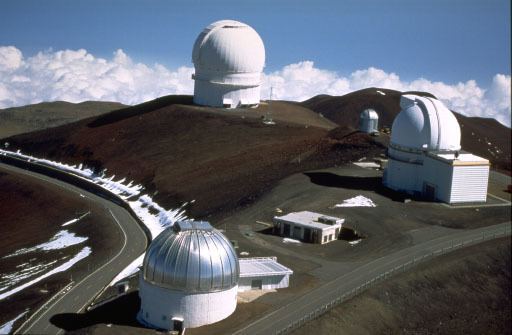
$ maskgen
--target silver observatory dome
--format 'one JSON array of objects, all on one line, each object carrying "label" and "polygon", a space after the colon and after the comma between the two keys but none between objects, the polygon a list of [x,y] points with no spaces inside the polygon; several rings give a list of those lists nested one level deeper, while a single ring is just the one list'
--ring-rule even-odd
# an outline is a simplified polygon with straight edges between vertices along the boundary
[{"label": "silver observatory dome", "polygon": [[172,227],[168,228],[156,237],[150,245],[146,253],[143,264],[143,279],[151,284],[165,288],[189,292],[213,292],[226,290],[232,288],[238,284],[239,274],[239,266],[237,256],[230,242],[226,237],[207,222],[201,221],[182,221],[177,223]]}]

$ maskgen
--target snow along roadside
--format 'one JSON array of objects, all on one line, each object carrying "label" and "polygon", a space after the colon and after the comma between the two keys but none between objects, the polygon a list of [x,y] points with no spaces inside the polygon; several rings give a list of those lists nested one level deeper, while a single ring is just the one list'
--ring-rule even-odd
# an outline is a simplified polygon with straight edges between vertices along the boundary
[{"label": "snow along roadside", "polygon": [[26,310],[13,319],[7,322],[0,326],[0,334],[9,334],[12,330],[13,326],[15,322],[26,314],[30,310]]},{"label": "snow along roadside", "polygon": [[[105,170],[99,174],[95,174],[91,169],[87,168],[82,164],[76,165],[70,165],[45,159],[39,158],[24,154],[19,150],[15,152],[0,149],[0,155],[18,158],[30,162],[36,163],[70,173],[95,184],[115,194],[129,205],[138,217],[148,229],[153,239],[161,233],[165,228],[172,226],[177,221],[182,220],[187,218],[184,208],[188,203],[185,203],[180,207],[176,209],[166,210],[157,203],[147,194],[142,194],[144,187],[141,185],[134,185],[133,181],[126,183],[126,179],[114,180],[115,175],[108,177]],[[144,253],[118,274],[109,285],[111,286],[119,280],[129,275],[136,273],[142,264]]]}]

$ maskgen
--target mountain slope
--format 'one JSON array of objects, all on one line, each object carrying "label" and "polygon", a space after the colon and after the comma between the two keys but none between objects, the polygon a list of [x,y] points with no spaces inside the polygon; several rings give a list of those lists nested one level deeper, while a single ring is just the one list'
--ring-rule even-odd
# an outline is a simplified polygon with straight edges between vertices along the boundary
[{"label": "mountain slope", "polygon": [[[430,94],[423,92],[403,92],[378,88],[368,88],[342,96],[319,95],[301,103],[302,106],[321,114],[326,118],[342,126],[358,128],[360,112],[366,108],[373,108],[379,113],[379,128],[387,127],[391,128],[394,119],[400,110],[400,95],[408,93],[434,97]],[[461,127],[462,136],[461,143],[463,149],[489,159],[494,168],[510,173],[511,167],[511,129],[504,126],[495,120],[476,117],[467,117],[455,112],[454,113]]]},{"label": "mountain slope", "polygon": [[[338,165],[365,157],[369,159],[384,154],[389,140],[389,134],[373,137],[356,131],[360,110],[371,106],[379,112],[381,124],[390,126],[399,109],[400,92],[373,88],[352,93],[341,97],[319,96],[302,103],[279,101],[263,102],[258,108],[230,110],[192,105],[192,96],[168,96],[54,128],[7,138],[13,151],[18,149],[42,157],[74,164],[83,163],[99,171],[106,168],[113,174],[143,184],[148,192],[155,193],[155,200],[167,207],[175,207],[186,201],[196,200],[187,210],[195,218],[205,218],[211,215],[223,215],[251,202],[283,178],[293,173]],[[495,167],[510,171],[510,130],[491,120],[464,117],[456,114],[461,124],[463,148],[490,159]],[[268,118],[270,112],[276,125],[266,125],[261,118]]]},{"label": "mountain slope", "polygon": [[126,106],[122,104],[114,102],[104,102],[88,101],[76,104],[62,101],[46,102],[19,107],[0,109],[0,138],[4,138],[10,136],[42,129],[53,127],[72,122],[85,118],[102,114]]},{"label": "mountain slope", "polygon": [[[244,109],[228,110],[191,105],[191,96],[169,96],[63,126],[8,138],[12,149],[18,149],[42,157],[73,163],[82,162],[99,170],[107,167],[110,173],[143,183],[150,192],[159,191],[154,198],[165,207],[173,207],[185,201],[197,200],[188,210],[195,217],[204,217],[211,214],[223,212],[246,204],[284,177],[296,172],[319,167],[330,166],[342,160],[352,158],[354,152],[342,155],[343,147],[334,155],[327,154],[340,140],[329,138],[328,134],[336,125],[313,112],[296,104],[283,102],[272,102],[255,109]],[[261,120],[267,113],[269,107],[276,125],[266,125]],[[382,146],[375,146],[382,152]]]}]

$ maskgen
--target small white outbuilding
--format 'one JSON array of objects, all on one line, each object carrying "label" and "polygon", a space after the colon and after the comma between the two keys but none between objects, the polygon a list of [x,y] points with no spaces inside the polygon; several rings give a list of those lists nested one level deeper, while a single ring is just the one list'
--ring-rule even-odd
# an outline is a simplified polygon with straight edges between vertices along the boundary
[{"label": "small white outbuilding", "polygon": [[451,111],[437,99],[412,95],[403,95],[400,101],[401,111],[395,119],[392,126],[391,140],[388,152],[389,159],[383,178],[384,185],[395,190],[448,203],[477,202],[485,202],[487,197],[488,180],[490,166],[489,161],[483,158],[461,150],[461,131],[457,120]]},{"label": "small white outbuilding", "polygon": [[281,236],[288,237],[306,242],[324,244],[338,239],[344,219],[339,218],[308,211],[303,211],[299,212],[294,212],[281,216],[275,216],[273,219],[275,231]]},{"label": "small white outbuilding", "polygon": [[359,130],[362,132],[371,134],[376,133],[378,133],[378,120],[379,118],[377,112],[373,109],[366,109],[361,112],[360,116],[359,125]]},{"label": "small white outbuilding", "polygon": [[250,106],[257,106],[260,102],[260,89],[262,72],[265,62],[265,49],[262,39],[254,29],[245,23],[231,20],[222,20],[213,23],[206,27],[198,36],[193,47],[192,58],[196,72],[191,76],[194,81],[194,103],[200,105],[232,108]]},{"label": "small white outbuilding", "polygon": [[293,273],[293,271],[285,266],[277,262],[277,257],[256,257],[252,258],[239,258],[240,272],[240,277],[238,287],[239,292],[251,290],[267,290],[285,288],[289,286],[289,278]]}]

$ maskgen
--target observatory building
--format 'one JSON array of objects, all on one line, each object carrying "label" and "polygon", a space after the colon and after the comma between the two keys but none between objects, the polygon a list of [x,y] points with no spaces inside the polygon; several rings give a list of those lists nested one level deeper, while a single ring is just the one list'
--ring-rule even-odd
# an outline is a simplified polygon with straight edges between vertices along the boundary
[{"label": "observatory building", "polygon": [[235,251],[227,238],[207,222],[189,221],[182,221],[165,230],[150,244],[143,262],[143,270],[140,275],[139,292],[141,300],[141,308],[138,315],[140,321],[152,327],[170,330],[179,330],[190,327],[197,327],[219,321],[229,316],[236,308],[237,294],[239,275],[239,264]]},{"label": "observatory building", "polygon": [[138,320],[145,325],[156,328],[177,331],[209,324],[225,319],[236,310],[237,293],[242,291],[286,288],[289,284],[289,278],[293,271],[277,262],[275,257],[238,258],[230,241],[220,232],[204,221],[180,221],[158,235],[150,245],[146,253],[139,279],[139,295],[141,299],[141,307],[138,314]]},{"label": "observatory building", "polygon": [[383,181],[386,186],[392,189],[448,203],[475,202],[486,202],[490,161],[472,154],[461,151],[461,133],[459,125],[453,113],[437,99],[412,95],[402,95],[400,102],[401,111],[395,119],[392,126],[391,140],[388,152],[389,159],[387,168],[384,172]]},{"label": "observatory building", "polygon": [[371,134],[376,133],[378,133],[378,115],[376,111],[372,109],[366,109],[361,112],[360,116],[359,129],[362,132]]},{"label": "observatory building", "polygon": [[260,100],[260,92],[261,76],[265,61],[265,48],[262,40],[256,31],[248,25],[241,22],[229,20],[222,20],[213,23],[206,27],[198,36],[193,47],[192,60],[196,71],[192,76],[194,82],[194,103],[200,105],[233,108],[259,105]]}]

